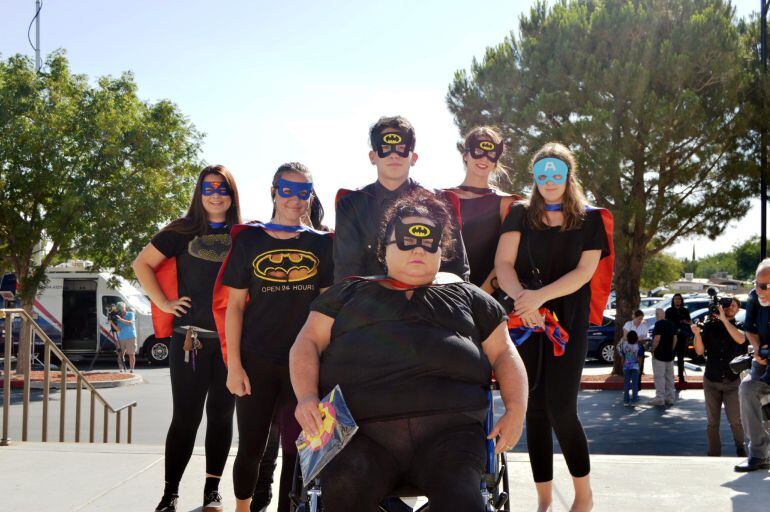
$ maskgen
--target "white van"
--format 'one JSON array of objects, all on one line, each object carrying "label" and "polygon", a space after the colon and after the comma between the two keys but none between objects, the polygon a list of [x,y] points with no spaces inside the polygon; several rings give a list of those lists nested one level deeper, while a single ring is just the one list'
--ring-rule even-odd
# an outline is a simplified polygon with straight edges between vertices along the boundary
[{"label": "white van", "polygon": [[[106,272],[91,272],[88,262],[74,261],[51,267],[47,272],[48,281],[35,300],[33,313],[36,320],[52,340],[69,356],[92,356],[100,350],[114,352],[113,336],[110,332],[108,314],[110,307],[119,302],[124,302],[135,314],[138,354],[143,355],[154,364],[167,364],[169,339],[156,340],[153,332],[150,303],[140,290],[123,278]],[[14,325],[14,342],[16,342],[17,329]]]}]

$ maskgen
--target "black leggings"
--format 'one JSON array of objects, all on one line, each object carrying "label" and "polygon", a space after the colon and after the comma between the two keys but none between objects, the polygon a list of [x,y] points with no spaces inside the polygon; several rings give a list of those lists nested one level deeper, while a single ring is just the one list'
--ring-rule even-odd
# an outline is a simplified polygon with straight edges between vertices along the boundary
[{"label": "black leggings", "polygon": [[206,407],[207,422],[205,442],[206,464],[206,473],[217,476],[222,476],[231,444],[233,424],[234,396],[226,389],[226,378],[227,372],[222,356],[219,338],[207,339],[199,338],[204,347],[197,352],[195,360],[195,371],[192,366],[192,361],[185,363],[183,346],[185,335],[174,332],[170,345],[169,361],[173,402],[173,415],[166,439],[165,454],[165,478],[168,483],[178,486],[192,453],[197,433],[202,418],[204,403]]},{"label": "black leggings", "polygon": [[451,413],[388,421],[364,423],[350,442],[321,472],[324,506],[331,512],[350,511],[377,512],[379,502],[396,488],[405,484],[412,485],[429,498],[431,512],[483,512],[485,508],[480,489],[481,480],[485,465],[485,438],[482,422],[463,413]]},{"label": "black leggings", "polygon": [[586,330],[574,331],[565,326],[570,338],[563,356],[554,356],[551,341],[543,334],[534,334],[518,348],[525,365],[529,379],[530,392],[526,417],[526,432],[527,444],[534,481],[539,483],[553,480],[553,450],[552,431],[555,433],[572,477],[582,477],[590,474],[590,462],[587,440],[577,412],[577,398],[587,350]]},{"label": "black leggings", "polygon": [[[233,469],[233,480],[236,499],[247,499],[253,496],[257,482],[259,466],[266,447],[272,421],[275,415],[285,403],[289,402],[293,396],[287,365],[279,365],[268,359],[246,353],[242,355],[242,363],[250,382],[252,394],[236,398],[237,419],[239,434],[239,445]],[[287,497],[282,494],[279,498],[279,508],[288,506]],[[296,436],[291,440],[287,439],[284,443],[295,440]]]},{"label": "black leggings", "polygon": [[282,452],[282,463],[280,475],[278,512],[288,512],[290,509],[289,494],[292,489],[297,453],[295,441],[299,435],[301,428],[294,417],[294,412],[296,408],[296,401],[292,399],[289,403],[284,404],[278,413],[274,415],[265,449],[258,466],[258,476],[250,508],[250,512],[266,512],[272,498],[272,487],[274,472],[276,468],[279,445]]}]

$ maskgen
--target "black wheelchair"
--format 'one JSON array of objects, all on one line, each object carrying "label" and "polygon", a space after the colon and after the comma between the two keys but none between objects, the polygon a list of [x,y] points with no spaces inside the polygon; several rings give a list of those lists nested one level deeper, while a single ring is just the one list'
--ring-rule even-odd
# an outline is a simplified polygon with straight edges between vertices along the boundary
[{"label": "black wheelchair", "polygon": [[[487,470],[482,476],[481,491],[487,512],[510,512],[508,466],[505,452],[498,455],[494,454],[495,444],[493,440],[486,440]],[[320,480],[317,478],[307,486],[303,484],[299,467],[299,462],[297,462],[292,489],[290,496],[293,512],[324,512]],[[416,498],[424,496],[418,489],[410,486],[401,486],[393,491],[388,498],[380,506],[381,512],[392,512],[386,503],[393,498]],[[494,424],[494,402],[493,391],[499,388],[494,381],[488,391],[489,408],[485,422],[485,430],[488,435]],[[429,501],[412,512],[430,512],[430,505]]]}]

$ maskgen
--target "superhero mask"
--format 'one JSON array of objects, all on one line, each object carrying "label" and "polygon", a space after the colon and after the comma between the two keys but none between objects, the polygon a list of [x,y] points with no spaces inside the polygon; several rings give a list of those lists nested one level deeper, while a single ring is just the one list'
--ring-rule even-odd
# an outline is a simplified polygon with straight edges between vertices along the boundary
[{"label": "superhero mask", "polygon": [[557,185],[561,185],[565,183],[569,172],[569,168],[568,164],[559,158],[549,157],[538,160],[533,166],[533,171],[535,182],[539,185],[544,185],[550,181]]},{"label": "superhero mask", "polygon": [[418,246],[431,253],[436,253],[439,247],[443,230],[443,225],[433,226],[428,224],[419,222],[406,224],[399,219],[395,223],[394,228],[395,240],[388,243],[389,244],[396,243],[399,249],[405,251],[413,249]]},{"label": "superhero mask", "polygon": [[308,200],[312,194],[313,190],[313,184],[311,183],[292,182],[279,177],[275,186],[276,191],[282,198],[289,198],[295,196],[302,200]]},{"label": "superhero mask", "polygon": [[381,158],[386,157],[393,153],[406,159],[414,149],[414,141],[412,137],[409,133],[402,131],[380,134],[375,140],[375,146],[377,154]]},{"label": "superhero mask", "polygon": [[500,143],[496,144],[488,140],[481,140],[472,138],[465,147],[465,153],[468,153],[473,159],[479,159],[485,156],[491,163],[496,163],[501,156],[504,148],[504,143],[501,141]]},{"label": "superhero mask", "polygon": [[225,182],[215,181],[203,181],[201,187],[201,194],[204,196],[211,196],[215,194],[219,194],[221,196],[230,196],[230,190]]}]

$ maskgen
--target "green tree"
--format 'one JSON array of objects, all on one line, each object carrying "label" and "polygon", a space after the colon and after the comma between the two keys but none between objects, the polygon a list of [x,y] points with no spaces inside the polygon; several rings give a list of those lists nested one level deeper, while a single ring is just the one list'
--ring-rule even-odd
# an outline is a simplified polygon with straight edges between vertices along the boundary
[{"label": "green tree", "polygon": [[735,246],[733,251],[736,268],[735,277],[738,279],[749,281],[754,279],[756,268],[760,260],[760,240],[757,235],[744,242]]},{"label": "green tree", "polygon": [[659,286],[668,284],[680,278],[682,274],[684,263],[675,257],[665,253],[659,253],[648,258],[645,262],[642,271],[640,285],[641,289],[651,290]]},{"label": "green tree", "polygon": [[[186,204],[200,164],[198,158],[201,136],[173,103],[164,100],[153,104],[139,99],[132,74],[127,72],[116,78],[102,77],[92,86],[86,76],[73,74],[62,51],[49,56],[42,71],[37,73],[30,58],[18,55],[0,61],[0,239],[8,243],[0,246],[0,258],[16,273],[22,306],[29,311],[44,280],[47,267],[57,260],[75,255],[93,260],[96,268],[111,268],[130,276],[130,261],[161,223],[180,214]],[[27,336],[22,336],[21,371],[29,349]]]},{"label": "green tree", "polygon": [[533,182],[527,166],[534,151],[547,141],[563,141],[577,154],[581,180],[593,202],[614,212],[616,261],[615,288],[618,299],[618,326],[628,319],[637,304],[644,260],[671,246],[682,235],[718,236],[731,219],[747,209],[756,162],[745,150],[749,122],[744,92],[750,83],[746,70],[746,47],[741,40],[731,4],[718,0],[563,0],[550,8],[540,1],[519,22],[519,30],[494,47],[488,48],[482,60],[473,62],[469,71],[457,71],[446,100],[462,132],[477,124],[499,125],[511,150],[504,164],[511,168],[514,187],[525,192]]},{"label": "green tree", "polygon": [[694,275],[699,278],[708,278],[718,272],[723,272],[735,276],[737,267],[736,268],[735,251],[729,251],[710,255],[697,260]]}]

